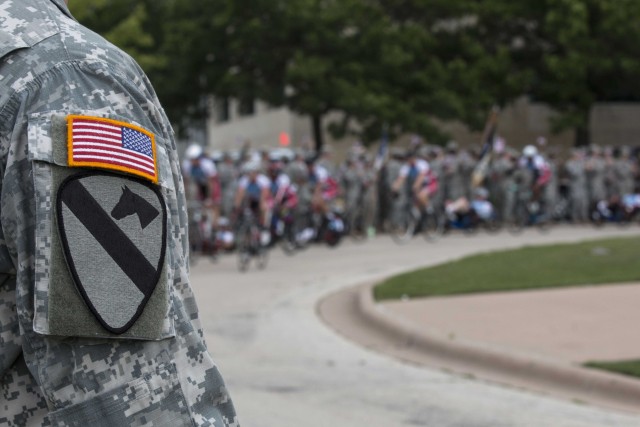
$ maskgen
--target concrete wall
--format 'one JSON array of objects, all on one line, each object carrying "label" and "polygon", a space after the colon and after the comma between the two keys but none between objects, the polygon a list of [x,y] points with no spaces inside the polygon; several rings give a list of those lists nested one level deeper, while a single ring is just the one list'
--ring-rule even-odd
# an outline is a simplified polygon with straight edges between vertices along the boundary
[{"label": "concrete wall", "polygon": [[[569,131],[554,135],[551,131],[548,123],[553,114],[551,110],[544,105],[531,103],[522,98],[508,108],[500,112],[498,127],[498,134],[507,141],[508,145],[517,148],[521,148],[529,144],[535,144],[539,137],[545,137],[549,147],[554,147],[561,152],[567,151],[572,147],[574,140],[574,133]],[[451,133],[453,139],[459,142],[461,146],[481,146],[482,132],[470,132],[467,127],[460,123],[451,123],[441,126],[447,131]]]},{"label": "concrete wall", "polygon": [[[231,121],[224,123],[216,123],[212,118],[208,123],[208,139],[210,148],[219,150],[238,149],[244,141],[251,140],[253,148],[274,148],[278,146],[280,132],[287,132],[291,139],[291,147],[296,148],[311,143],[313,134],[310,119],[292,113],[285,108],[272,109],[261,103],[257,103],[256,114],[252,116],[240,117],[237,113],[237,103],[231,102]],[[574,133],[569,131],[553,135],[548,124],[553,112],[544,105],[529,102],[522,98],[500,114],[498,132],[510,146],[521,148],[528,144],[535,143],[539,136],[545,137],[549,146],[562,155],[567,153],[574,143]],[[592,142],[601,145],[617,145],[624,144],[637,145],[640,141],[640,104],[615,103],[617,104],[601,104],[595,107],[592,113]],[[461,123],[444,123],[441,127],[464,147],[479,146],[481,142],[481,132],[471,132]],[[326,137],[327,145],[334,149],[337,157],[342,157],[356,139],[352,137],[336,141],[327,132]],[[405,145],[410,137],[404,137],[397,142],[401,145]],[[339,116],[327,117],[325,124]]]},{"label": "concrete wall", "polygon": [[246,140],[251,141],[252,148],[278,147],[280,132],[287,132],[291,135],[293,116],[287,108],[270,108],[262,103],[256,103],[256,115],[246,116],[240,116],[237,112],[237,102],[230,101],[230,121],[222,123],[218,123],[212,118],[208,121],[207,128],[208,147],[212,150],[233,150],[240,149]]},{"label": "concrete wall", "polygon": [[640,144],[640,105],[631,103],[616,103],[616,104],[597,105],[592,112],[592,137],[594,142],[603,145],[607,144],[616,145],[636,145]]},{"label": "concrete wall", "polygon": [[[528,102],[523,98],[508,109],[501,112],[498,129],[498,133],[507,140],[508,144],[517,148],[521,148],[525,145],[535,143],[538,137],[545,137],[549,146],[561,154],[566,154],[574,145],[574,131],[567,131],[554,135],[551,131],[549,122],[554,113],[546,105]],[[592,143],[603,146],[608,145],[636,145],[640,143],[640,104],[626,103],[608,103],[597,105],[593,110],[591,116],[591,135]],[[454,139],[458,140],[463,145],[480,144],[481,133],[471,133],[461,124],[449,124],[442,126],[452,133]]]}]

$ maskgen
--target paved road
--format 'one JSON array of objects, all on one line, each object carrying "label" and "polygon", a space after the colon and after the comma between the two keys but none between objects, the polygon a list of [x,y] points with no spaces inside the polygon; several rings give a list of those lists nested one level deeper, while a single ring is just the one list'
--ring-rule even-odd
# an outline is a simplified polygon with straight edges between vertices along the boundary
[{"label": "paved road", "polygon": [[316,304],[320,299],[337,290],[424,265],[430,265],[486,250],[617,235],[638,234],[638,230],[564,228],[545,235],[532,230],[517,238],[505,233],[494,236],[480,235],[472,237],[453,235],[433,245],[419,239],[404,247],[397,246],[384,236],[361,245],[348,242],[335,250],[323,247],[313,248],[289,259],[275,250],[266,271],[237,272],[234,257],[223,258],[216,265],[202,259],[192,270],[192,282],[197,295],[209,346],[226,380],[244,427],[327,427],[331,426],[366,427],[423,426],[448,427],[581,427],[640,426],[640,418],[497,385],[450,373],[413,366],[359,347],[331,331],[316,315]]}]

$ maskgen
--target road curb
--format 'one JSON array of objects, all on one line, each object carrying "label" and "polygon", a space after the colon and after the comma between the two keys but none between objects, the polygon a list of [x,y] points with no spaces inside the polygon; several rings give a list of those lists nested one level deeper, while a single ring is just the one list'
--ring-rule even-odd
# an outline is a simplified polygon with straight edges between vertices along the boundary
[{"label": "road curb", "polygon": [[617,375],[521,354],[458,338],[454,339],[421,329],[407,320],[394,316],[373,300],[373,283],[359,288],[355,305],[357,314],[393,342],[400,342],[421,352],[433,363],[437,363],[441,367],[473,373],[490,380],[497,378],[502,382],[553,394],[561,394],[575,401],[593,403],[634,412],[640,412],[640,381]]}]

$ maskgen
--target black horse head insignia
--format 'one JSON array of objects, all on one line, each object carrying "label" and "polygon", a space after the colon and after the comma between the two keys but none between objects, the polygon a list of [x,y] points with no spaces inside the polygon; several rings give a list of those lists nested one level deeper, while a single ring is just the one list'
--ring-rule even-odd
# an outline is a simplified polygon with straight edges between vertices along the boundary
[{"label": "black horse head insignia", "polygon": [[160,213],[154,206],[132,191],[125,185],[122,189],[122,194],[117,204],[112,210],[111,215],[114,219],[119,220],[134,214],[138,216],[142,229],[145,229]]}]

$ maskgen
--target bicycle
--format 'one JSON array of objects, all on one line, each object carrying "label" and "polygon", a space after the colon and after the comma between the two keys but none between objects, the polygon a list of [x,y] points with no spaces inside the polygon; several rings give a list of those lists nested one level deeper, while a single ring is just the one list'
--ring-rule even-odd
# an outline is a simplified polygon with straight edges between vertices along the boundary
[{"label": "bicycle", "polygon": [[190,264],[196,264],[201,256],[208,256],[211,261],[216,261],[218,255],[219,249],[216,235],[216,231],[211,217],[202,202],[191,202],[188,207],[188,217],[189,219],[188,226],[189,250]]},{"label": "bicycle", "polygon": [[285,254],[290,256],[295,254],[295,251],[302,248],[299,237],[301,231],[299,221],[296,217],[294,209],[289,208],[285,206],[279,206],[274,212],[271,224],[271,239],[270,246],[279,245]]},{"label": "bicycle", "polygon": [[549,232],[551,225],[551,219],[546,212],[543,202],[536,200],[533,196],[533,192],[527,189],[517,191],[513,209],[512,220],[508,222],[507,227],[512,234],[519,234],[528,226],[536,226],[540,232]]},{"label": "bicycle", "polygon": [[256,258],[258,268],[262,269],[266,268],[268,257],[268,248],[263,244],[262,237],[262,231],[258,221],[257,215],[251,207],[247,206],[242,209],[241,214],[237,221],[236,232],[236,245],[238,256],[238,267],[241,272],[247,271],[252,258]]},{"label": "bicycle", "polygon": [[422,232],[425,239],[429,241],[434,241],[440,238],[444,232],[445,228],[445,224],[444,217],[429,203],[426,208],[422,209],[416,206],[414,195],[410,197],[406,197],[400,208],[396,218],[392,220],[389,228],[392,239],[398,244],[407,244],[417,233]]}]

